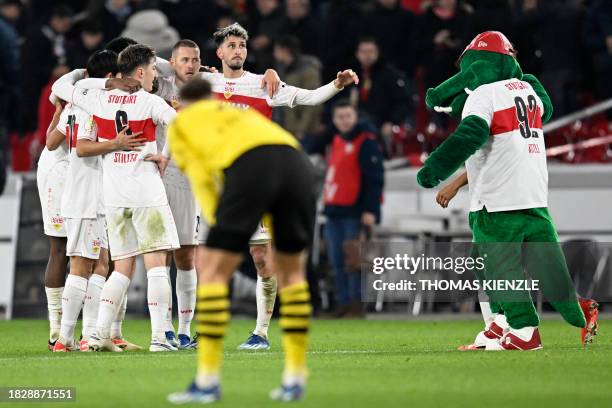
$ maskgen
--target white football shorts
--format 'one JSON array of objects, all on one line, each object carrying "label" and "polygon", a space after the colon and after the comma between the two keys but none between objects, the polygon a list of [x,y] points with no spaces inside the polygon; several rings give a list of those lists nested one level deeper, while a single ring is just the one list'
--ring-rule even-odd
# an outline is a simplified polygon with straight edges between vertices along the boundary
[{"label": "white football shorts", "polygon": [[89,259],[98,260],[100,255],[101,248],[108,249],[108,240],[106,228],[106,221],[104,215],[98,214],[97,218],[93,219],[85,218],[66,218],[65,223],[67,234],[67,238],[66,256],[78,256]]},{"label": "white football shorts", "polygon": [[109,248],[112,260],[119,260],[150,252],[165,250],[172,250],[180,248],[176,227],[170,207],[166,204],[162,206],[126,208],[122,207],[106,207],[106,220],[108,232]]},{"label": "white football shorts", "polygon": [[45,235],[57,237],[66,237],[65,219],[61,215],[61,200],[64,188],[68,165],[68,161],[59,161],[52,166],[49,170],[38,168],[37,175],[37,184],[41,206]]}]

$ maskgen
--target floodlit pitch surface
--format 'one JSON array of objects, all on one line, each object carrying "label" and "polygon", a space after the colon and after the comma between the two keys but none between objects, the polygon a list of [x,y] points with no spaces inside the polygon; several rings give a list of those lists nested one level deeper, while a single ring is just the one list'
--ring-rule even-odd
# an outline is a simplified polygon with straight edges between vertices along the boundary
[{"label": "floodlit pitch surface", "polygon": [[[600,322],[600,334],[586,350],[579,346],[579,331],[558,320],[545,320],[540,328],[544,350],[532,352],[458,352],[456,346],[470,341],[481,326],[478,320],[458,321],[347,321],[317,320],[312,324],[309,360],[311,376],[305,399],[299,407],[347,407],[351,408],[416,407],[607,407],[612,400],[612,320]],[[104,353],[81,353],[53,354],[46,350],[47,321],[37,320],[18,320],[10,322],[0,321],[0,386],[55,386],[76,387],[76,402],[49,405],[55,407],[154,407],[171,406],[166,401],[166,394],[185,388],[192,379],[196,364],[194,350],[171,353],[128,352],[120,354]],[[271,332],[271,352],[238,352],[235,347],[246,338],[254,323],[250,320],[234,320],[230,326],[226,340],[223,373],[223,398],[218,407],[273,407],[267,396],[268,391],[279,384],[282,361],[278,324],[273,320]],[[149,320],[127,320],[123,331],[128,339],[144,346],[149,342]],[[48,403],[19,403],[18,407],[42,407]]]}]

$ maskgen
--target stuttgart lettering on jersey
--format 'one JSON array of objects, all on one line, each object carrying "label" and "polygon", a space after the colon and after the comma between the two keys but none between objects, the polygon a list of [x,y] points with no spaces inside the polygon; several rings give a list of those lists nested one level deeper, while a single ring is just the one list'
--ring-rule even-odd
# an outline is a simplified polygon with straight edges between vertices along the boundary
[{"label": "stuttgart lettering on jersey", "polygon": [[138,158],[138,153],[129,153],[115,152],[114,155],[114,163],[129,163],[136,162]]},{"label": "stuttgart lettering on jersey", "polygon": [[137,95],[115,95],[112,94],[108,95],[107,103],[116,104],[135,104],[137,100]]}]

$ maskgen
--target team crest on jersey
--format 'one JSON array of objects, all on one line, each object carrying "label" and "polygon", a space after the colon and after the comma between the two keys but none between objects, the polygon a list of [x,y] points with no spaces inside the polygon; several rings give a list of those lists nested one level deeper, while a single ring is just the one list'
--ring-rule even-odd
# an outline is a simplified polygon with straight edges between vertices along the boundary
[{"label": "team crest on jersey", "polygon": [[235,83],[233,82],[226,82],[223,94],[226,99],[230,99],[235,91]]},{"label": "team crest on jersey", "polygon": [[180,105],[178,100],[175,98],[173,98],[171,102],[171,106],[176,110],[178,110],[179,106]]}]

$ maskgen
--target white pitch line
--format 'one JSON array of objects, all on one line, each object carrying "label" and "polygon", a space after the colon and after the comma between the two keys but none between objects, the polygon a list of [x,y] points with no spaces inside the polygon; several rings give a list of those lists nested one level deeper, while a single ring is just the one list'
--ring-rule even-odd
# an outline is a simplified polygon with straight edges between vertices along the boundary
[{"label": "white pitch line", "polygon": [[[408,350],[314,350],[306,353],[310,355],[329,355],[372,354],[382,354],[403,353]],[[196,353],[174,353],[166,352],[162,353],[140,352],[125,352],[126,359],[165,358],[194,358]],[[34,356],[30,357],[24,356],[22,357],[10,357],[0,358],[0,362],[18,361],[22,362],[27,361],[46,361],[48,360],[61,361],[62,356]],[[237,356],[264,357],[272,355],[282,355],[283,353],[278,351],[255,352],[243,351],[241,352],[227,352],[223,354],[226,356]],[[104,352],[102,353],[82,353],[87,354],[98,356],[109,356],[119,354],[117,353]],[[112,357],[115,358],[123,358],[121,357]],[[74,352],[76,354],[81,352]]]}]

